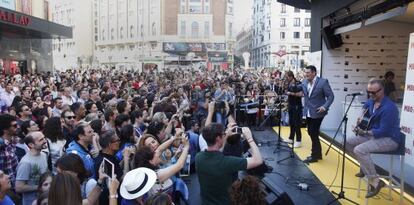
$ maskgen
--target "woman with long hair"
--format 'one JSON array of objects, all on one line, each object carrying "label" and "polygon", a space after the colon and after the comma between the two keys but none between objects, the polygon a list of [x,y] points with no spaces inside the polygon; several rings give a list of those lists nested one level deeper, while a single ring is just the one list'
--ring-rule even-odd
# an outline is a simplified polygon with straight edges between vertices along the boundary
[{"label": "woman with long hair", "polygon": [[47,140],[49,151],[49,153],[51,160],[52,169],[53,173],[56,173],[55,163],[63,154],[63,148],[66,142],[62,130],[61,119],[58,117],[52,117],[48,119],[47,118],[45,125],[45,129],[44,127],[43,133],[48,140]]},{"label": "woman with long hair", "polygon": [[79,181],[74,175],[67,173],[60,173],[56,175],[52,181],[48,197],[48,204],[51,205],[82,205],[82,198]]}]

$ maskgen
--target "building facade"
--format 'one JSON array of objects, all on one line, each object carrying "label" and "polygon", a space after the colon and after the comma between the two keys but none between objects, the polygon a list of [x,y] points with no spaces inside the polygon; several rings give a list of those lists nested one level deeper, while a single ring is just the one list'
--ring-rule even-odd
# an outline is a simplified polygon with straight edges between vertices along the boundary
[{"label": "building facade", "polygon": [[232,63],[233,47],[235,40],[233,32],[233,0],[106,0],[95,0],[93,16],[94,21],[95,61],[101,64],[119,68],[136,68],[140,69],[161,68],[166,66],[189,65],[195,63],[205,64],[206,66],[227,68]]},{"label": "building facade", "polygon": [[279,67],[287,69],[293,69],[301,66],[306,60],[306,56],[310,49],[310,21],[311,15],[310,10],[306,10],[295,8],[279,2],[270,0],[254,0],[253,17],[253,37],[251,57],[251,63],[253,67]]},{"label": "building facade", "polygon": [[72,36],[72,31],[70,28],[50,22],[50,2],[47,0],[34,0],[30,1],[22,0],[0,0],[0,72],[4,74],[26,73],[28,72],[32,73],[46,71],[52,71],[52,66],[51,39],[55,37],[67,38]]},{"label": "building facade", "polygon": [[92,65],[93,59],[94,44],[93,37],[92,12],[92,0],[51,0],[52,16],[53,22],[61,24],[73,28],[73,38],[69,39],[54,39],[52,43],[53,57],[53,67],[58,70],[75,69],[73,68],[87,67]]},{"label": "building facade", "polygon": [[248,27],[250,28],[244,28],[237,34],[235,48],[235,56],[240,57],[238,58],[243,58],[243,54],[244,52],[248,52],[250,53],[252,49],[253,30],[252,27]]}]

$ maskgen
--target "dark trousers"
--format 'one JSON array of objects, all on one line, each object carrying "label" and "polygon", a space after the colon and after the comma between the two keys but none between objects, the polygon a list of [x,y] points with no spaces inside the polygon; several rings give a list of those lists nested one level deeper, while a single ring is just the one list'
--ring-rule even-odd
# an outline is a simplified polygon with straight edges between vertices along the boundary
[{"label": "dark trousers", "polygon": [[315,158],[322,158],[322,154],[321,145],[319,138],[319,135],[321,123],[323,119],[324,118],[311,118],[307,117],[307,125],[308,133],[310,136],[312,143],[312,147],[311,156]]},{"label": "dark trousers", "polygon": [[293,108],[289,108],[289,116],[290,134],[289,139],[294,140],[295,134],[296,136],[296,141],[301,142],[302,135],[301,134],[301,127],[302,113],[302,109],[299,107],[295,107]]}]

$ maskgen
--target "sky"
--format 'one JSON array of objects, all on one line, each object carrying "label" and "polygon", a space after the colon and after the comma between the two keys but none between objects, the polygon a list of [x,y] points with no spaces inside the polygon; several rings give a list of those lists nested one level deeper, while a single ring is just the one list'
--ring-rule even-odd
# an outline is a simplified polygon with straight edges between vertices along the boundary
[{"label": "sky", "polygon": [[248,25],[248,24],[251,20],[253,9],[252,11],[253,0],[234,0],[234,22],[236,35],[241,31],[244,25]]}]

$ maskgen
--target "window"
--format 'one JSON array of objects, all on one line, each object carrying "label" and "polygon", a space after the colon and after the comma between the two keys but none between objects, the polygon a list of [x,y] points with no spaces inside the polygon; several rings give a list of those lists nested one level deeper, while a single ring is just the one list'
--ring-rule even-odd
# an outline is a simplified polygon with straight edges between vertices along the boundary
[{"label": "window", "polygon": [[181,5],[180,8],[180,13],[186,13],[186,7],[185,3]]},{"label": "window", "polygon": [[140,28],[141,32],[141,37],[145,36],[144,35],[144,28],[142,24],[141,24]]},{"label": "window", "polygon": [[310,18],[305,18],[305,26],[308,27],[310,26]]},{"label": "window", "polygon": [[152,25],[152,36],[156,36],[157,34],[156,28],[156,24],[154,22]]},{"label": "window", "polygon": [[185,21],[181,21],[180,35],[181,37],[185,37],[186,35],[186,22]]},{"label": "window", "polygon": [[123,27],[120,27],[120,39],[123,39],[123,35],[124,37],[123,32]]},{"label": "window", "polygon": [[194,38],[198,38],[199,34],[199,24],[197,22],[193,22],[191,26],[192,33],[192,37]]},{"label": "window", "polygon": [[101,39],[104,41],[105,39],[105,30],[103,28],[102,33]]},{"label": "window", "polygon": [[300,13],[300,9],[298,8],[294,8],[294,12],[296,13]]},{"label": "window", "polygon": [[306,13],[311,13],[311,10],[305,10]]},{"label": "window", "polygon": [[204,37],[207,38],[210,36],[210,26],[209,22],[205,22],[204,25]]},{"label": "window", "polygon": [[300,25],[300,18],[294,18],[294,25],[295,27],[299,27]]},{"label": "window", "polygon": [[114,29],[112,27],[111,32],[111,40],[114,40]]},{"label": "window", "polygon": [[189,6],[189,13],[202,13],[202,6]]},{"label": "window", "polygon": [[285,39],[285,32],[280,32],[280,39]]},{"label": "window", "polygon": [[281,4],[281,13],[286,13],[286,5],[285,4]]},{"label": "window", "polygon": [[134,38],[134,28],[132,24],[130,27],[130,38]]},{"label": "window", "polygon": [[285,27],[286,25],[286,19],[285,18],[281,18],[280,21],[280,25],[281,27]]},{"label": "window", "polygon": [[233,24],[231,23],[229,23],[229,37],[232,38],[233,36],[233,30],[232,32],[233,28]]},{"label": "window", "polygon": [[205,5],[204,8],[204,13],[210,13],[209,5]]},{"label": "window", "polygon": [[310,39],[310,32],[305,32],[305,39]]},{"label": "window", "polygon": [[293,33],[294,35],[292,36],[296,39],[299,39],[300,37],[300,32],[295,32]]},{"label": "window", "polygon": [[229,14],[233,14],[233,7],[231,6],[228,7],[228,12]]}]

